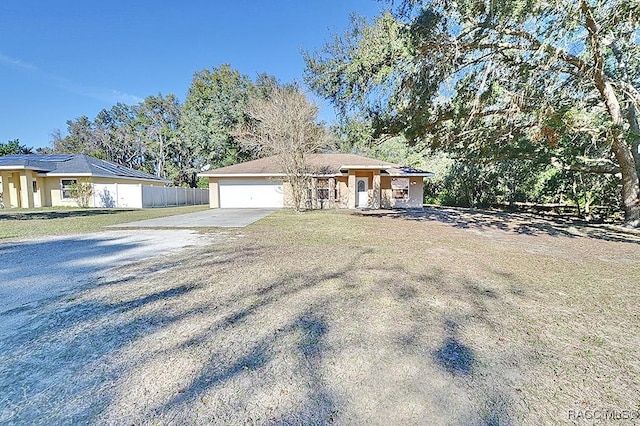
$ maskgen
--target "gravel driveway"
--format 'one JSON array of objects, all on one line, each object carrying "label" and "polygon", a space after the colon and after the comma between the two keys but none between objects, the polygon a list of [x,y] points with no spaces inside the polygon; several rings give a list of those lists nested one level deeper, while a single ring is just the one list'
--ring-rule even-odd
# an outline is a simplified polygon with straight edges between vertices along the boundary
[{"label": "gravel driveway", "polygon": [[2,260],[0,271],[0,338],[19,325],[28,314],[46,300],[70,293],[82,286],[110,276],[120,267],[147,259],[168,254],[190,247],[203,246],[212,242],[212,234],[201,234],[191,230],[157,230],[111,231],[87,234],[17,240],[0,244],[0,256]]}]

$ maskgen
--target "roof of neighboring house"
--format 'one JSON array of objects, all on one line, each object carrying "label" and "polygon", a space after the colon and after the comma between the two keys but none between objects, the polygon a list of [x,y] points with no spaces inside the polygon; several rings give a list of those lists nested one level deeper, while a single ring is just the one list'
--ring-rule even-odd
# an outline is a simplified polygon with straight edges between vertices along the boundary
[{"label": "roof of neighboring house", "polygon": [[102,160],[83,154],[22,154],[18,155],[9,155],[0,157],[0,170],[15,169],[26,169],[36,171],[47,176],[86,176],[110,178],[122,178],[168,182],[167,180],[144,172],[139,171],[111,162]]},{"label": "roof of neighboring house", "polygon": [[[404,167],[397,164],[353,154],[331,153],[327,154],[311,154],[306,157],[306,162],[313,174],[320,175],[339,175],[347,173],[349,169],[361,169],[384,170],[386,174],[394,176],[405,176],[409,175],[424,176],[432,176],[433,173],[408,167]],[[269,175],[274,176],[285,175],[278,156],[273,156],[198,173],[202,176],[211,176],[215,177],[236,176]]]}]

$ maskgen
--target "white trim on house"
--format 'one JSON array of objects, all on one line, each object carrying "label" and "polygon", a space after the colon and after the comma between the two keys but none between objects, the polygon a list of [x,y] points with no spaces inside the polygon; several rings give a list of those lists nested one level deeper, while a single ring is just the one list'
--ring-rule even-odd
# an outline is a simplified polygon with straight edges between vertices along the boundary
[{"label": "white trim on house", "polygon": [[0,166],[0,170],[33,170],[33,167],[19,166]]},{"label": "white trim on house", "polygon": [[205,177],[220,178],[245,178],[258,177],[262,178],[275,177],[281,178],[282,177],[286,177],[287,175],[283,173],[234,173],[236,174],[220,173],[209,174],[205,173],[198,173],[197,176]]},{"label": "white trim on house", "polygon": [[384,170],[392,168],[397,167],[397,166],[389,164],[381,164],[379,165],[344,165],[340,166],[340,170],[344,169],[365,170],[363,169],[372,170]]},{"label": "white trim on house", "polygon": [[37,178],[38,177],[65,177],[74,176],[85,177],[89,177],[96,176],[90,173],[36,173]]},{"label": "white trim on house", "polygon": [[413,177],[434,177],[436,173],[427,172],[425,173],[388,173],[382,176],[399,177],[408,177],[406,178]]}]

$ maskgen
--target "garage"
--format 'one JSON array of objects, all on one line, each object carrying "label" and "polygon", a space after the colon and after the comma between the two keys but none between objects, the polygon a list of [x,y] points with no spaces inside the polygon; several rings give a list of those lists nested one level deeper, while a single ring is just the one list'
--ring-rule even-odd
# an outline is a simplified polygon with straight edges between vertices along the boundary
[{"label": "garage", "polygon": [[221,208],[280,208],[284,206],[283,186],[282,181],[259,179],[250,180],[246,179],[222,180],[219,183],[219,199]]}]

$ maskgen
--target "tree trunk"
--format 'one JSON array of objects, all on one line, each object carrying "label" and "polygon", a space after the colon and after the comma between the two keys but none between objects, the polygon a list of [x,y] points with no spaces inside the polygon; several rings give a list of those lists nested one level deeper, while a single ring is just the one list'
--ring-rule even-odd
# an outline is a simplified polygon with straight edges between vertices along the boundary
[{"label": "tree trunk", "polygon": [[625,225],[632,227],[640,227],[640,197],[639,180],[634,159],[631,151],[623,139],[623,134],[619,134],[615,139],[612,145],[612,149],[620,165],[622,177],[622,197],[625,216]]},{"label": "tree trunk", "polygon": [[636,108],[631,99],[627,98],[627,100],[629,103],[629,108],[627,114],[627,120],[629,124],[631,133],[631,148],[632,152],[636,165],[636,172],[640,179],[640,127],[636,110]]},{"label": "tree trunk", "polygon": [[603,72],[597,68],[594,74],[594,82],[604,101],[610,116],[613,123],[614,135],[612,143],[612,150],[619,164],[622,177],[622,199],[625,218],[625,225],[632,227],[640,227],[640,185],[638,173],[636,166],[636,161],[632,152],[625,139],[626,134],[623,129],[624,119],[620,104],[611,83],[606,80]]},{"label": "tree trunk", "polygon": [[590,71],[593,81],[605,104],[612,121],[614,133],[612,144],[612,150],[615,155],[620,167],[622,176],[622,198],[625,217],[625,226],[640,227],[640,189],[639,178],[634,154],[625,140],[624,123],[624,118],[620,103],[612,85],[604,71],[604,57],[601,52],[601,41],[598,34],[598,27],[591,9],[586,0],[581,0],[581,9],[585,18],[585,24],[587,29],[594,62],[593,67]]},{"label": "tree trunk", "polygon": [[640,182],[635,158],[630,148],[625,139],[626,134],[623,129],[624,118],[615,92],[611,84],[604,79],[604,74],[596,73],[595,80],[596,86],[604,99],[609,113],[613,122],[615,134],[612,142],[612,150],[619,164],[622,177],[622,199],[625,218],[625,225],[632,227],[640,227]]}]

